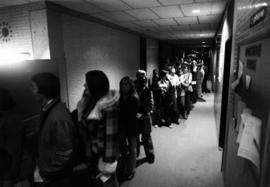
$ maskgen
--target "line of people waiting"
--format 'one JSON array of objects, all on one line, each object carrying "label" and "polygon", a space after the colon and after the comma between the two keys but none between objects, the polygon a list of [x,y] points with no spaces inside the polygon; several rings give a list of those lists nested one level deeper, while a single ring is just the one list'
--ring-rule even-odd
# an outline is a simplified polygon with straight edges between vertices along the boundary
[{"label": "line of people waiting", "polygon": [[198,59],[184,59],[181,61],[174,61],[172,62],[158,73],[158,71],[154,69],[152,80],[151,89],[153,92],[155,105],[153,115],[153,123],[154,127],[162,126],[166,126],[172,128],[172,124],[176,124],[179,125],[179,119],[187,119],[190,113],[193,108],[193,104],[199,101],[204,101],[202,91],[202,85],[204,81],[205,73],[205,67],[202,60]]},{"label": "line of people waiting", "polygon": [[[98,186],[119,186],[119,181],[130,180],[135,176],[136,160],[140,153],[140,146],[143,145],[148,163],[153,163],[155,159],[154,149],[151,136],[152,126],[165,126],[172,127],[172,123],[179,124],[179,118],[187,119],[193,104],[198,100],[203,101],[201,88],[204,76],[203,64],[190,59],[175,63],[159,72],[154,71],[151,85],[147,87],[147,76],[145,70],[138,70],[135,82],[129,77],[122,78],[119,85],[119,91],[110,90],[109,81],[104,72],[97,70],[86,72],[83,94],[74,111],[70,112],[60,100],[60,85],[59,78],[50,73],[40,73],[31,77],[31,89],[37,100],[42,103],[39,123],[35,132],[26,138],[22,121],[14,111],[14,102],[9,92],[4,89],[0,88],[0,187],[13,187],[16,183],[24,187],[41,187]],[[33,159],[27,163],[22,163],[26,156]],[[25,139],[28,139],[28,147],[25,149]]]},{"label": "line of people waiting", "polygon": [[[36,132],[27,137],[25,131],[23,122],[14,111],[15,104],[11,95],[6,89],[0,88],[0,187],[6,187],[21,186],[25,187],[34,186],[32,187],[91,186],[119,186],[119,180],[130,180],[134,177],[136,165],[136,157],[139,156],[140,146],[143,143],[147,160],[150,164],[154,162],[154,150],[151,135],[151,128],[152,124],[151,113],[153,109],[153,98],[152,93],[146,85],[147,80],[145,71],[140,70],[137,74],[137,79],[134,81],[128,77],[124,77],[120,82],[120,91],[110,90],[109,81],[104,72],[97,70],[86,72],[85,78],[84,91],[81,98],[78,102],[76,110],[70,112],[65,105],[60,99],[60,82],[58,77],[50,73],[41,73],[34,75],[31,79],[31,89],[37,100],[41,102],[42,106]],[[25,159],[24,149],[31,150],[26,155],[32,158],[33,162],[27,163],[22,163]],[[25,139],[30,139],[30,144],[25,148]],[[27,167],[22,167],[23,164],[29,165]]]}]

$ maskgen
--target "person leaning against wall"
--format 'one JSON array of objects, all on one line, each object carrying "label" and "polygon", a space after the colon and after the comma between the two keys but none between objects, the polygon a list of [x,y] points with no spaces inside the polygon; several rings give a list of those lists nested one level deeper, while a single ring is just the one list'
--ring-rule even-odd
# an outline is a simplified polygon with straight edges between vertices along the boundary
[{"label": "person leaning against wall", "polygon": [[20,170],[20,164],[22,159],[23,139],[24,135],[23,124],[22,120],[19,115],[14,112],[15,104],[14,100],[10,94],[6,89],[0,88],[0,187],[13,187],[17,181]]},{"label": "person leaning against wall", "polygon": [[71,183],[70,179],[72,174],[72,168],[70,162],[72,156],[74,141],[74,126],[69,112],[64,103],[61,102],[60,97],[60,85],[59,78],[50,73],[45,72],[43,73],[38,73],[31,78],[31,85],[32,91],[38,101],[42,102],[41,120],[39,125],[39,129],[37,133],[37,154],[36,159],[37,163],[34,175],[34,181],[36,186],[55,187],[70,187]]}]

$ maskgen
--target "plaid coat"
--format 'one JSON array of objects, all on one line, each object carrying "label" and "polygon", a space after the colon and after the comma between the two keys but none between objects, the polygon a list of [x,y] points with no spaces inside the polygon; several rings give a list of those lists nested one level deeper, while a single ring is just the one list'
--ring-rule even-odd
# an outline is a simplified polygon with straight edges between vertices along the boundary
[{"label": "plaid coat", "polygon": [[86,157],[90,157],[94,155],[102,158],[104,162],[111,163],[118,159],[119,153],[118,126],[119,111],[118,106],[119,96],[118,92],[114,91],[110,91],[107,95],[101,98],[96,104],[94,108],[87,117],[87,118],[82,121],[83,131],[83,138],[86,145]]}]

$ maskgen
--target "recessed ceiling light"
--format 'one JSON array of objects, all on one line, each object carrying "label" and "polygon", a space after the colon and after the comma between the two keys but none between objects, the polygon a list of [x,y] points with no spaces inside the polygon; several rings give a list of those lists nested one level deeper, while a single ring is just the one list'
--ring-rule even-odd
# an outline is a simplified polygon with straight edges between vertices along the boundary
[{"label": "recessed ceiling light", "polygon": [[200,9],[195,9],[191,11],[193,12],[191,13],[200,13]]}]

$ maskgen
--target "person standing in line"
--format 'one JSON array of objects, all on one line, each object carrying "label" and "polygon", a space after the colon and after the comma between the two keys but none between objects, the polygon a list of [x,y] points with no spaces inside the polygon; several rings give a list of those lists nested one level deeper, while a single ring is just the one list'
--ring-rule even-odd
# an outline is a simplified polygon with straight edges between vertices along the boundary
[{"label": "person standing in line", "polygon": [[43,72],[45,73],[38,73],[31,78],[31,85],[32,91],[38,101],[42,103],[41,119],[37,135],[37,155],[36,159],[37,163],[34,175],[34,181],[37,182],[37,186],[54,187],[71,187],[71,183],[70,178],[72,174],[72,168],[70,163],[73,151],[74,141],[74,126],[69,112],[64,103],[61,102],[60,97],[60,82],[58,77],[51,73]]},{"label": "person standing in line", "polygon": [[23,122],[20,116],[14,112],[15,104],[13,99],[8,90],[4,89],[5,88],[0,88],[0,186],[3,187],[14,187],[14,186],[18,179],[22,157],[23,148],[24,134]]},{"label": "person standing in line", "polygon": [[199,65],[198,67],[197,78],[197,95],[199,99],[203,97],[202,94],[202,85],[204,78],[205,73],[203,67],[203,65]]},{"label": "person standing in line", "polygon": [[182,78],[180,79],[182,79],[181,83],[183,88],[183,93],[181,97],[181,102],[184,107],[185,105],[185,117],[186,119],[189,114],[191,109],[191,106],[190,95],[193,90],[192,89],[192,73],[191,73],[189,68],[186,64],[186,66],[184,66]]},{"label": "person standing in line", "polygon": [[171,84],[172,100],[172,104],[170,108],[170,114],[171,122],[176,124],[179,125],[179,109],[177,105],[177,101],[178,97],[177,90],[180,84],[180,81],[178,75],[176,73],[175,67],[171,67],[170,69],[170,73],[168,74],[168,78]]},{"label": "person standing in line", "polygon": [[[139,112],[141,115],[140,119],[141,118],[139,126],[140,132],[142,136],[142,141],[144,146],[146,157],[149,163],[153,163],[154,161],[154,149],[152,140],[151,136],[152,126],[152,122],[151,113],[153,109],[154,102],[153,101],[153,95],[151,91],[147,86],[147,79],[146,72],[143,70],[138,70],[136,75],[135,86],[140,99],[140,107]],[[138,137],[138,144],[137,148],[138,154],[140,149],[139,147],[140,141]]]},{"label": "person standing in line", "polygon": [[134,82],[128,77],[123,77],[120,82],[120,135],[121,139],[120,144],[121,157],[128,162],[126,164],[127,168],[123,169],[122,177],[126,179],[130,180],[134,177],[136,165],[136,156],[138,129],[138,122],[137,117],[139,110],[140,100],[135,88]]},{"label": "person standing in line", "polygon": [[164,125],[170,127],[168,128],[172,128],[171,122],[170,120],[169,111],[172,101],[172,92],[169,91],[171,90],[170,87],[171,87],[170,83],[168,79],[168,73],[166,70],[162,70],[160,74],[161,79],[158,82],[158,103],[157,101],[158,124],[159,126],[163,126]]},{"label": "person standing in line", "polygon": [[157,69],[154,69],[153,72],[152,83],[150,89],[152,92],[153,93],[154,105],[152,116],[152,120],[153,120],[152,124],[154,127],[158,127],[158,117],[157,106],[159,94],[158,91],[158,82],[160,79],[159,74]]},{"label": "person standing in line", "polygon": [[89,186],[98,187],[117,187],[119,186],[116,174],[116,169],[118,164],[119,152],[119,92],[110,89],[109,81],[105,73],[99,70],[93,70],[87,72],[85,76],[85,82],[84,86],[85,88],[83,96],[77,105],[78,119],[80,126],[80,134],[85,146],[85,158],[84,163],[81,163],[82,167],[86,166],[89,174],[90,182]]}]

